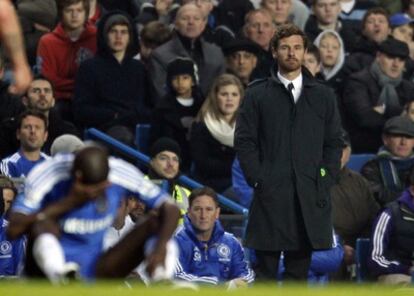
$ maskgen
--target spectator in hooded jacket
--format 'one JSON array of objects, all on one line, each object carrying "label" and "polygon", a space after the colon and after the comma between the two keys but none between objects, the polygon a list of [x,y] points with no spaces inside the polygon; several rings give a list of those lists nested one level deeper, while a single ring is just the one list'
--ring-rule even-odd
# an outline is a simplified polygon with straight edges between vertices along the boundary
[{"label": "spectator in hooded jacket", "polygon": [[98,30],[98,50],[96,56],[82,64],[77,75],[74,100],[75,120],[79,126],[85,128],[94,127],[104,131],[120,126],[125,127],[124,132],[132,134],[137,123],[149,122],[149,108],[144,104],[147,93],[146,73],[145,68],[141,62],[133,58],[138,51],[137,34],[132,22],[126,14],[119,12],[110,12],[100,20]]},{"label": "spectator in hooded jacket", "polygon": [[72,101],[76,74],[81,63],[94,55],[96,50],[96,30],[95,26],[88,23],[87,19],[89,12],[89,0],[57,0],[58,16],[60,21],[53,31],[42,36],[39,42],[37,53],[37,66],[41,74],[53,83],[55,90],[56,106],[64,119],[73,121],[73,110]]},{"label": "spectator in hooded jacket", "polygon": [[314,43],[319,49],[321,61],[321,73],[327,85],[333,88],[337,94],[340,94],[342,91],[344,76],[342,70],[344,64],[345,58],[345,51],[343,42],[341,36],[334,30],[327,29],[321,32],[315,40]]}]

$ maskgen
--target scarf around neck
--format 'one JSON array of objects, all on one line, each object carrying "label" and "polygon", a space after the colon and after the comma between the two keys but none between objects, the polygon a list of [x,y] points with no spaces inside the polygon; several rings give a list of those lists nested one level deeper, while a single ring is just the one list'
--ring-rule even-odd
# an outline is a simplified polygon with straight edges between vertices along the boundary
[{"label": "scarf around neck", "polygon": [[226,146],[232,147],[234,146],[234,142],[235,124],[232,125],[232,126],[222,119],[217,120],[213,118],[209,112],[207,112],[204,118],[204,122],[205,122],[207,128],[213,137],[222,144]]},{"label": "scarf around neck", "polygon": [[414,166],[414,153],[408,157],[403,159],[395,156],[389,151],[383,147],[377,154],[378,158],[380,171],[384,184],[384,187],[396,192],[401,191],[405,188],[406,184],[404,184],[403,180],[400,180],[399,173],[400,172],[411,170]]},{"label": "scarf around neck", "polygon": [[400,107],[400,103],[398,95],[395,88],[401,83],[402,79],[402,74],[397,78],[391,78],[384,74],[380,68],[379,64],[375,60],[370,67],[370,72],[381,87],[381,92],[378,101],[378,106],[383,105],[387,107]]}]

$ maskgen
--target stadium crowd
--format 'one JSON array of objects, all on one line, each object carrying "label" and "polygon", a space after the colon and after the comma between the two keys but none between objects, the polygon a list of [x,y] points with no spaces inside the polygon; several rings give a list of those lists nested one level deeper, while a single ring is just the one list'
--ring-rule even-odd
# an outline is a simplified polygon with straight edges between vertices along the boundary
[{"label": "stadium crowd", "polygon": [[[1,29],[0,75],[0,277],[46,276],[54,283],[61,283],[73,275],[88,279],[129,276],[146,282],[169,278],[200,284],[227,284],[229,288],[251,285],[256,280],[307,280],[319,283],[354,280],[357,238],[370,238],[370,249],[366,264],[370,270],[369,279],[391,284],[410,284],[414,265],[414,0],[13,0],[12,4],[17,15],[25,45],[25,56],[16,58],[6,40],[7,35]],[[85,146],[81,138],[85,129],[95,128],[134,148],[137,124],[150,125],[148,140],[149,169],[143,174],[131,164],[107,155],[103,148]],[[222,227],[217,192],[250,210],[245,238],[237,238]],[[371,158],[358,172],[346,166],[353,154],[370,154]],[[182,173],[207,186],[192,191],[177,181]],[[28,86],[16,84],[24,73],[17,61],[28,62],[33,78]],[[91,182],[86,182],[88,169],[104,171]],[[166,189],[154,189],[151,181],[166,180]],[[98,195],[110,196],[112,200],[104,202]],[[82,228],[82,232],[70,233],[77,225]],[[93,214],[92,204],[97,208],[98,214]]]}]

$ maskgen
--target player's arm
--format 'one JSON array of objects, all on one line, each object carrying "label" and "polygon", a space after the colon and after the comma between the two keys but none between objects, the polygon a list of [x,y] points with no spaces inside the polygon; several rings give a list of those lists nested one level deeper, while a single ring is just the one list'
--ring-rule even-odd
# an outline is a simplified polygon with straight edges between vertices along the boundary
[{"label": "player's arm", "polygon": [[57,201],[52,203],[44,208],[30,214],[26,214],[19,212],[12,212],[10,216],[10,222],[7,230],[7,234],[11,239],[15,239],[23,234],[29,232],[31,227],[37,222],[48,220],[56,221],[58,218],[76,208],[93,199],[101,193],[108,185],[107,181],[92,185],[86,185],[82,183],[77,179],[72,186],[72,187],[67,196]]},{"label": "player's arm", "polygon": [[20,94],[24,93],[31,81],[31,73],[27,61],[21,29],[13,6],[9,0],[0,0],[0,38],[6,49],[12,62],[14,75],[14,84],[10,88],[10,93]]},{"label": "player's arm", "polygon": [[158,210],[159,216],[159,226],[158,239],[155,245],[153,252],[148,256],[147,261],[147,272],[152,275],[156,267],[164,264],[166,252],[166,245],[173,235],[176,229],[180,215],[179,208],[175,204],[168,200],[165,200],[160,206]]}]

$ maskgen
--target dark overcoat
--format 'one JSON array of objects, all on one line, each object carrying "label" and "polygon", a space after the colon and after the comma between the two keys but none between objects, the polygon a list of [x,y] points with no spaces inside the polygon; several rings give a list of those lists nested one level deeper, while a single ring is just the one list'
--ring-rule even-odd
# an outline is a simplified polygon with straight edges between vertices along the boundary
[{"label": "dark overcoat", "polygon": [[299,100],[295,103],[287,90],[274,73],[267,79],[254,83],[248,88],[236,123],[235,148],[248,184],[255,188],[254,198],[251,205],[245,243],[249,247],[259,250],[271,251],[296,250],[303,248],[303,241],[309,241],[313,249],[331,248],[332,242],[332,229],[331,206],[329,191],[334,179],[338,175],[343,142],[340,119],[336,104],[335,96],[332,90],[316,81],[306,69],[302,69],[303,75],[303,87]]}]

